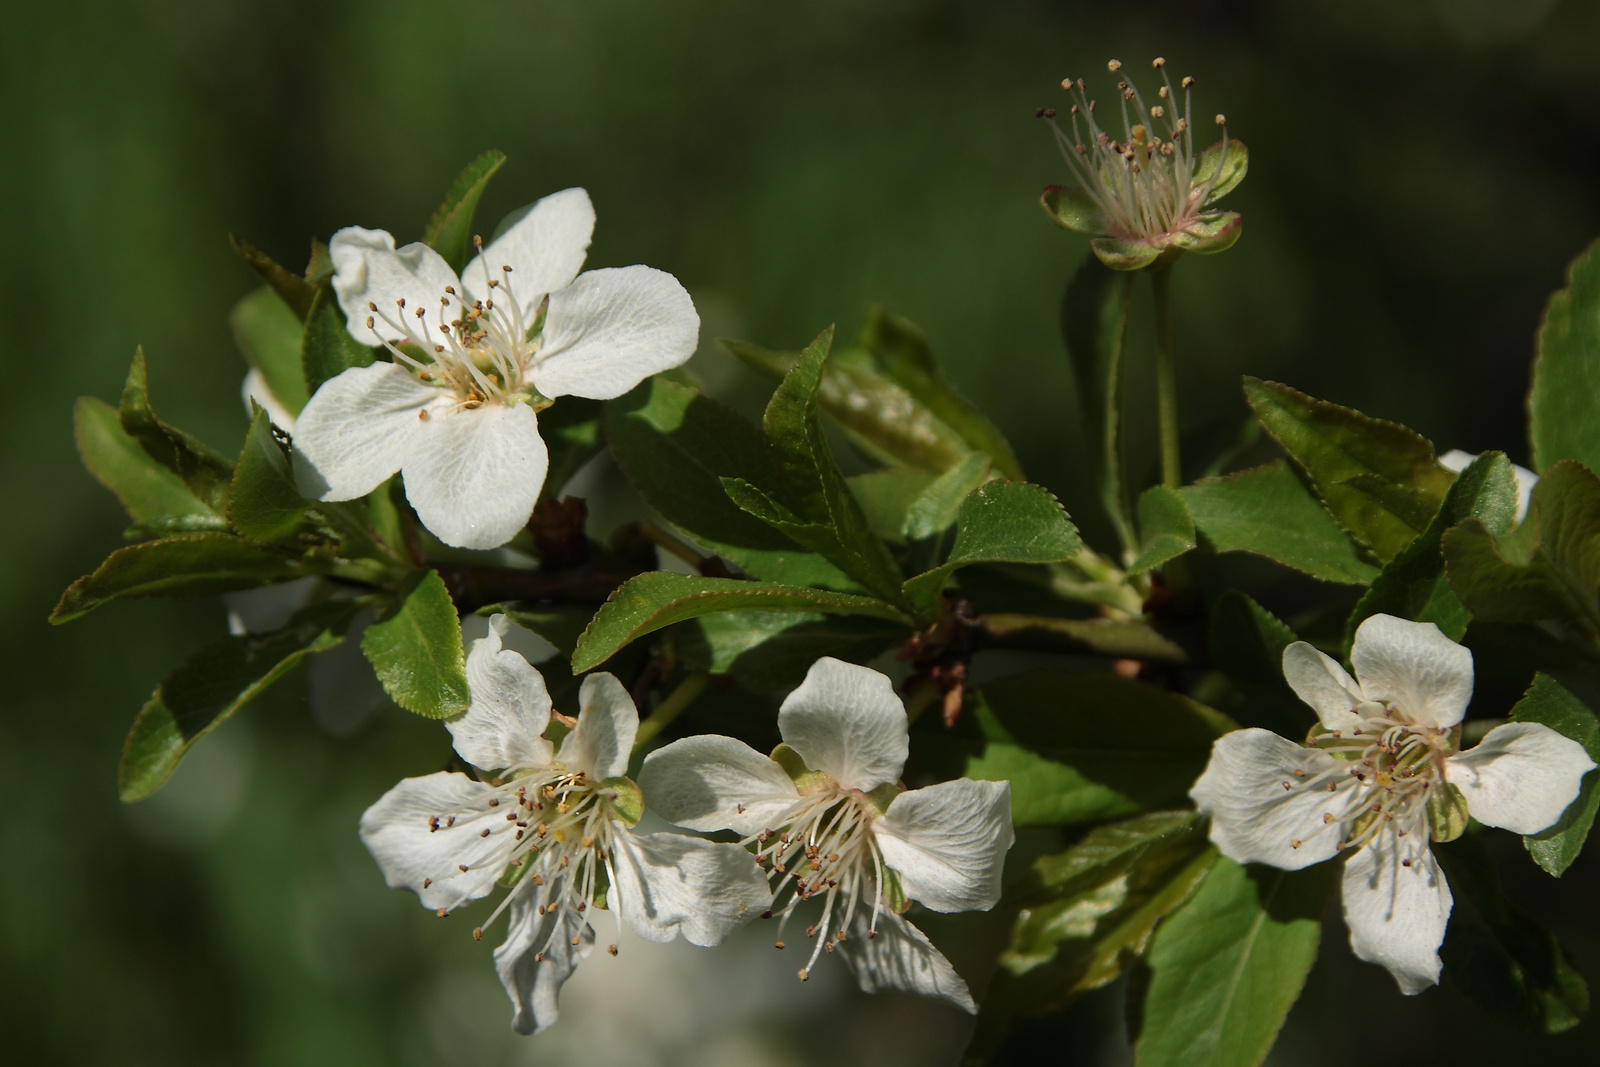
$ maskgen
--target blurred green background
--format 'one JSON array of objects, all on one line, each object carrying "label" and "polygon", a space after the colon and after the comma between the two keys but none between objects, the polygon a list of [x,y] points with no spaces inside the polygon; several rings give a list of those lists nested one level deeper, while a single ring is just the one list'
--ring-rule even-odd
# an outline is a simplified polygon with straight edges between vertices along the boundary
[{"label": "blurred green background", "polygon": [[[626,944],[621,959],[592,962],[569,990],[561,1027],[533,1041],[516,1039],[484,945],[385,887],[354,833],[358,813],[400,776],[438,767],[445,732],[391,709],[349,736],[334,736],[308,715],[302,685],[285,684],[201,745],[166,792],[127,810],[114,797],[115,760],[130,720],[164,672],[225,626],[220,604],[117,604],[61,631],[43,622],[59,591],[118,545],[124,516],[75,461],[69,412],[75,395],[116,396],[135,344],[146,346],[158,410],[227,451],[246,428],[226,310],[256,283],[225,241],[232,230],[297,266],[310,238],[355,223],[414,238],[459,166],[489,146],[511,155],[479,214],[486,230],[502,212],[569,184],[587,186],[600,214],[590,265],[644,262],[677,273],[701,306],[707,341],[695,367],[714,391],[753,404],[765,386],[708,343],[718,335],[797,347],[831,321],[851,331],[869,302],[882,302],[924,326],[952,377],[1003,426],[1028,468],[1095,534],[1055,304],[1086,243],[1049,225],[1035,197],[1066,172],[1032,109],[1059,103],[1062,76],[1100,78],[1111,55],[1138,71],[1157,53],[1198,80],[1198,111],[1222,111],[1251,150],[1250,178],[1227,202],[1247,219],[1235,250],[1179,266],[1176,309],[1185,424],[1244,417],[1237,377],[1252,372],[1414,426],[1444,447],[1500,448],[1526,462],[1523,404],[1534,326],[1565,265],[1600,228],[1600,9],[1579,0],[1280,0],[1163,3],[862,0],[762,4],[715,0],[461,0],[94,0],[69,6],[8,2],[0,35],[3,366],[17,390],[2,420],[0,596],[7,664],[0,757],[0,1057],[14,1064],[500,1064],[585,1055],[592,1064],[952,1063],[970,1024],[954,1013],[893,996],[866,1001],[836,979],[799,985],[755,935],[716,953]],[[1272,1062],[1316,1065],[1404,1042],[1421,1062],[1595,1062],[1595,1022],[1556,1039],[1524,1039],[1446,987],[1405,1001],[1380,970],[1352,962],[1335,917],[1323,958]],[[1593,851],[1559,885],[1536,872],[1513,841],[1499,841],[1510,891],[1554,927],[1600,979],[1600,937],[1591,920],[1600,874]],[[1125,1062],[1114,989],[1018,1035],[1016,1062]],[[981,984],[982,945],[960,943],[951,954]],[[1144,408],[1146,365],[1136,359],[1131,392]]]}]

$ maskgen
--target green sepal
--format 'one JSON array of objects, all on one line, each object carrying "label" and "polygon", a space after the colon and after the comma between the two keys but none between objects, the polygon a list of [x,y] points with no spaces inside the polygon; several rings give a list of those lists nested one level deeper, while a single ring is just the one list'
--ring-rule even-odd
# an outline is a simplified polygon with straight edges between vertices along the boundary
[{"label": "green sepal", "polygon": [[360,646],[386,692],[401,707],[428,718],[444,719],[466,712],[472,700],[465,672],[465,656],[456,607],[436,570],[416,573],[393,605],[366,629]]},{"label": "green sepal", "polygon": [[1436,842],[1446,842],[1454,840],[1464,834],[1469,822],[1469,816],[1466,799],[1457,787],[1447,782],[1441,782],[1439,788],[1430,792],[1426,805],[1426,816],[1431,839]]},{"label": "green sepal", "polygon": [[1237,212],[1209,212],[1201,215],[1169,238],[1169,247],[1197,254],[1213,254],[1226,250],[1236,243],[1242,234],[1242,218]]},{"label": "green sepal", "polygon": [[136,351],[120,401],[119,415],[122,427],[156,461],[178,475],[193,494],[219,515],[225,513],[229,486],[233,473],[232,466],[221,454],[191,435],[161,421],[154,412],[149,399],[147,364],[141,347]]},{"label": "green sepal", "polygon": [[1047,216],[1057,225],[1071,232],[1092,236],[1105,233],[1105,224],[1102,212],[1094,197],[1083,189],[1051,185],[1045,188],[1040,198],[1040,204]]},{"label": "green sepal", "polygon": [[904,914],[910,907],[912,902],[906,893],[901,879],[897,871],[885,865],[880,887],[885,903],[891,911],[897,914]]},{"label": "green sepal", "polygon": [[1098,237],[1090,242],[1091,251],[1106,267],[1116,271],[1129,271],[1142,269],[1152,264],[1163,255],[1163,249],[1145,240],[1111,237]]},{"label": "green sepal", "polygon": [[880,785],[865,795],[879,816],[886,814],[891,804],[903,791],[900,785],[894,782],[888,782]]},{"label": "green sepal", "polygon": [[810,769],[796,750],[785,743],[781,743],[772,750],[769,757],[785,772],[801,795],[809,795],[837,788],[837,782],[824,772]]},{"label": "green sepal", "polygon": [[[1219,140],[1202,152],[1195,162],[1192,181],[1192,187],[1201,188],[1217,174],[1206,200],[1207,204],[1214,202],[1233,190],[1245,178],[1248,168],[1248,150],[1244,143],[1236,139],[1229,139],[1226,143],[1227,148],[1225,160],[1223,156],[1224,142]],[[1218,176],[1219,164],[1223,169]]]},{"label": "green sepal", "polygon": [[470,162],[456,177],[444,199],[431,218],[424,232],[423,242],[436,251],[459,273],[467,261],[473,218],[480,199],[489,181],[506,161],[506,155],[496,150],[488,150]]},{"label": "green sepal", "polygon": [[230,234],[229,239],[235,251],[283,300],[299,319],[305,320],[318,288],[299,275],[283,267],[264,252],[245,239]]},{"label": "green sepal", "polygon": [[609,792],[603,796],[602,801],[628,827],[636,826],[643,816],[645,809],[643,795],[638,785],[630,778],[624,776],[605,779],[601,784]]},{"label": "green sepal", "polygon": [[200,524],[206,528],[221,529],[223,518],[193,493],[177,474],[159,463],[122,426],[117,409],[94,397],[81,397],[74,406],[74,435],[81,459],[91,474],[114,494],[140,530]]},{"label": "green sepal", "polygon": [[376,359],[376,350],[360,343],[349,333],[345,316],[331,287],[317,290],[306,316],[301,349],[301,367],[308,395],[314,394],[324,382],[351,368],[371,365]]}]

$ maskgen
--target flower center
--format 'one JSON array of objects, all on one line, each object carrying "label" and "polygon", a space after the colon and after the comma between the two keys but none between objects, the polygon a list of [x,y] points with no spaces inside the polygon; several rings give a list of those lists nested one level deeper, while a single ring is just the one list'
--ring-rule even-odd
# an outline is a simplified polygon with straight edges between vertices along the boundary
[{"label": "flower center", "polygon": [[[408,308],[405,298],[398,299],[392,314],[369,302],[368,329],[374,329],[378,319],[403,336],[399,344],[378,337],[399,364],[407,366],[421,379],[449,392],[455,401],[450,410],[470,410],[486,403],[511,403],[525,399],[540,407],[544,398],[524,379],[539,347],[542,306],[525,309],[512,290],[512,266],[502,265],[500,279],[490,276],[489,267],[480,254],[487,296],[468,306],[454,285],[447,285],[441,295],[437,313],[425,307]],[[481,251],[481,238],[475,238]]]},{"label": "flower center", "polygon": [[[1119,141],[1101,129],[1096,120],[1097,101],[1088,97],[1083,79],[1062,81],[1063,88],[1076,95],[1070,109],[1072,128],[1070,136],[1057,123],[1054,108],[1037,113],[1049,120],[1058,144],[1078,184],[1097,202],[1111,236],[1158,242],[1184,229],[1207,202],[1226,161],[1227,141],[1224,116],[1216,116],[1217,125],[1223,127],[1222,158],[1208,180],[1196,185],[1190,94],[1195,79],[1185,76],[1180,83],[1184,98],[1182,112],[1177,111],[1175,92],[1163,58],[1152,61],[1162,78],[1157,104],[1147,106],[1137,87],[1129,80],[1118,81],[1124,137]],[[1112,74],[1121,70],[1121,62],[1113,60],[1107,65]],[[1156,131],[1157,124],[1166,130],[1166,141]]]},{"label": "flower center", "polygon": [[870,893],[873,907],[867,937],[875,937],[878,914],[884,899],[885,868],[871,828],[876,814],[868,798],[858,792],[835,789],[800,798],[778,821],[781,830],[766,829],[744,841],[757,843],[756,861],[768,870],[769,883],[776,881],[773,906],[762,918],[780,917],[776,948],[785,948],[781,934],[798,905],[821,895],[824,902],[820,921],[805,928],[808,939],[821,934],[806,965],[797,972],[804,981],[823,950],[832,953],[836,942],[843,942],[865,894]]},{"label": "flower center", "polygon": [[[531,892],[538,900],[538,915],[552,914],[565,907],[583,917],[591,907],[606,908],[605,891],[616,882],[611,859],[615,812],[607,801],[617,799],[613,790],[579,772],[569,772],[559,766],[535,771],[499,785],[480,806],[429,819],[430,830],[462,828],[494,843],[477,863],[458,864],[455,874],[483,868],[502,871],[512,888],[482,925],[473,929],[474,939],[481,939],[483,928],[492,924],[511,903]],[[566,927],[558,922],[534,957],[540,962]],[[614,941],[607,949],[614,956],[618,948]],[[581,939],[574,934],[573,946]]]},{"label": "flower center", "polygon": [[1339,849],[1353,849],[1366,844],[1382,833],[1393,832],[1397,840],[1406,839],[1401,864],[1408,867],[1428,845],[1428,802],[1445,789],[1444,762],[1457,748],[1454,732],[1417,724],[1393,708],[1379,705],[1379,712],[1362,716],[1359,729],[1349,734],[1337,730],[1320,732],[1314,729],[1307,739],[1307,745],[1340,756],[1340,765],[1304,781],[1303,786],[1324,785],[1331,792],[1336,790],[1340,780],[1354,779],[1356,785],[1349,791],[1342,808],[1324,814],[1324,823],[1338,822],[1346,828]]}]

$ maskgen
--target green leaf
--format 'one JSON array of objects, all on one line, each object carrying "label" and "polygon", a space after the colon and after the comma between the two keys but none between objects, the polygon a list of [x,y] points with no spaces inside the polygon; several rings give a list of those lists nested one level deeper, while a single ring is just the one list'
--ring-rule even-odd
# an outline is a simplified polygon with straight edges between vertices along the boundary
[{"label": "green leaf", "polygon": [[549,642],[565,657],[570,657],[579,638],[593,616],[593,611],[586,605],[554,606],[531,609],[511,608],[501,604],[494,604],[477,609],[474,614],[485,617],[504,613],[515,623]]},{"label": "green leaf", "polygon": [[808,538],[809,546],[867,589],[890,601],[900,600],[902,576],[883,542],[876,537],[832,457],[818,413],[818,390],[832,342],[831,327],[807,347],[775,391],[764,414],[763,431],[787,491],[783,504],[792,503],[802,523],[832,531],[830,537]]},{"label": "green leaf", "polygon": [[506,161],[505,154],[490,149],[468,164],[455,179],[441,204],[430,220],[424,232],[423,241],[437,252],[459,273],[467,260],[474,214],[480,199],[489,181]]},{"label": "green leaf", "polygon": [[230,312],[229,320],[237,345],[251,366],[261,373],[273,395],[292,415],[298,415],[309,398],[301,365],[302,322],[271,286],[264,286],[241,299]]},{"label": "green leaf", "polygon": [[1187,504],[1202,543],[1216,552],[1242,551],[1260,555],[1324,581],[1364,586],[1379,572],[1361,558],[1354,544],[1281,460],[1257,468],[1195,483],[1178,491]]},{"label": "green leaf", "polygon": [[[1246,376],[1244,386],[1247,400],[1266,430],[1304,470],[1317,493],[1337,522],[1382,562],[1390,560],[1426,526],[1427,518],[1441,503],[1454,477],[1436,462],[1432,445],[1418,434],[1398,424],[1372,418],[1356,411],[1312,398],[1283,385]],[[1396,497],[1408,500],[1407,506],[1397,506]],[[1426,506],[1419,511],[1416,504],[1420,499]]]},{"label": "green leaf", "polygon": [[139,524],[192,519],[205,522],[219,529],[223,524],[221,516],[192,493],[177,474],[158,463],[122,427],[118,410],[96,398],[82,397],[74,405],[74,433],[79,453],[87,469],[99,482],[114,493],[131,518]]},{"label": "green leaf", "polygon": [[1037,859],[1019,889],[1008,893],[1022,906],[982,1007],[975,1033],[963,1061],[970,1064],[986,1063],[1017,1019],[1061,1010],[1081,994],[1114,981],[1144,954],[1158,923],[1189,899],[1217,855],[1206,840],[1204,825],[1193,811],[1154,812],[1092,831],[1067,851]]},{"label": "green leaf", "polygon": [[1499,536],[1480,520],[1470,519],[1448,531],[1443,538],[1443,552],[1450,586],[1476,619],[1486,622],[1530,622],[1544,620],[1574,620],[1594,638],[1600,639],[1600,607],[1595,599],[1600,588],[1600,479],[1575,461],[1565,460],[1553,464],[1533,489],[1527,520],[1516,530]]},{"label": "green leaf", "polygon": [[431,718],[450,718],[466,711],[470,703],[463,644],[457,612],[446,586],[436,571],[428,570],[413,579],[393,607],[364,631],[361,647],[388,695],[404,709]]},{"label": "green leaf", "polygon": [[996,481],[981,486],[967,496],[959,511],[957,536],[949,557],[944,564],[905,582],[905,596],[925,610],[935,605],[949,575],[961,567],[978,562],[1049,563],[1070,559],[1082,548],[1076,529],[1055,497],[1044,488],[1027,483]]},{"label": "green leaf", "polygon": [[1511,465],[1502,453],[1492,452],[1481,455],[1461,473],[1426,529],[1386,565],[1357,604],[1347,623],[1345,649],[1351,647],[1357,627],[1369,616],[1380,613],[1421,622],[1434,622],[1449,639],[1459,641],[1466,631],[1472,615],[1453,592],[1446,577],[1441,545],[1445,530],[1467,519],[1476,519],[1496,535],[1508,532],[1514,521],[1517,503],[1517,487]]},{"label": "green leaf", "polygon": [[76,618],[109,600],[157,597],[197,598],[289,580],[303,574],[292,558],[270,548],[224,533],[203,533],[176,536],[124,547],[112,553],[94,572],[77,580],[64,593],[49,619],[56,625]]},{"label": "green leaf", "polygon": [[1070,232],[1093,236],[1106,232],[1106,224],[1101,210],[1094,197],[1083,189],[1051,185],[1045,188],[1040,197],[1040,203],[1046,215],[1057,225]]},{"label": "green leaf", "polygon": [[299,275],[283,267],[253,244],[235,235],[230,235],[230,241],[235,251],[280,297],[296,316],[302,319],[306,318],[318,289]]},{"label": "green leaf", "polygon": [[1538,332],[1529,401],[1530,434],[1535,470],[1542,471],[1561,460],[1576,460],[1592,470],[1600,470],[1600,421],[1595,417],[1600,408],[1600,241],[1586,248],[1569,266],[1565,287],[1551,296]]},{"label": "green leaf", "polygon": [[[1005,641],[1007,648],[1036,648],[1043,651],[1079,651],[1103,656],[1173,663],[1186,663],[1188,658],[1182,647],[1160,634],[1144,620],[1118,620],[1106,618],[1077,619],[1015,613],[986,611],[983,616],[985,632],[992,638]],[[967,582],[973,571],[962,579]]]},{"label": "green leaf", "polygon": [[136,351],[121,399],[119,413],[122,428],[158,463],[177,474],[193,494],[218,515],[225,512],[232,467],[222,455],[192,436],[161,421],[154,413],[149,398],[146,362],[142,348]]},{"label": "green leaf", "polygon": [[908,392],[915,400],[956,433],[972,449],[989,457],[999,475],[1011,480],[1022,480],[1024,476],[1013,450],[999,430],[944,377],[925,335],[910,321],[875,305],[869,309],[856,343],[872,356],[877,369]]},{"label": "green leaf", "polygon": [[606,446],[601,434],[601,413],[603,409],[601,402],[579,397],[563,397],[562,402],[540,414],[538,426],[549,452],[549,464],[541,497],[555,500],[563,488],[578,470]]},{"label": "green leaf", "polygon": [[873,532],[890,544],[904,544],[906,517],[912,504],[940,477],[927,472],[905,468],[890,468],[847,477],[847,483],[860,504]]},{"label": "green leaf", "polygon": [[306,655],[325,650],[341,642],[358,608],[350,600],[325,602],[299,611],[283,628],[268,633],[231,636],[201,649],[162,681],[136,719],[125,742],[118,768],[118,793],[123,802],[136,801],[152,793],[166,781],[192,744],[284,675]]},{"label": "green leaf", "polygon": [[709,578],[656,571],[635,576],[616,590],[600,609],[578,642],[571,663],[575,674],[594,669],[634,639],[674,623],[717,612],[740,611],[790,611],[872,616],[909,625],[911,621],[901,610],[874,598],[825,590],[718,578]]},{"label": "green leaf", "polygon": [[304,511],[311,503],[300,496],[284,449],[275,436],[273,426],[266,412],[257,406],[231,484],[228,519],[235,531],[250,539],[270,544],[295,545],[309,526]]},{"label": "green leaf", "polygon": [[1142,1023],[1134,1048],[1137,1067],[1254,1067],[1265,1059],[1316,958],[1321,930],[1321,917],[1339,865],[1326,863],[1293,873],[1260,866],[1245,867],[1219,856],[1190,900],[1166,920],[1157,931],[1147,958],[1151,973],[1143,1004]]},{"label": "green leaf", "polygon": [[1212,606],[1209,641],[1213,666],[1237,680],[1259,685],[1286,687],[1282,671],[1282,653],[1297,637],[1293,630],[1247,595],[1237,590],[1229,589]]},{"label": "green leaf", "polygon": [[1109,270],[1091,253],[1077,270],[1066,288],[1060,307],[1061,327],[1075,380],[1084,432],[1100,501],[1126,550],[1132,552],[1137,546],[1128,504],[1121,447],[1122,365],[1129,304],[1134,280],[1130,274]]},{"label": "green leaf", "polygon": [[1183,498],[1176,490],[1163,486],[1152,486],[1141,494],[1138,505],[1140,553],[1129,567],[1129,573],[1142,573],[1159,566],[1195,548],[1197,543],[1194,521]]},{"label": "green leaf", "polygon": [[733,410],[691,389],[656,377],[604,406],[605,433],[615,460],[648,504],[666,519],[690,533],[698,543],[759,578],[787,585],[852,586],[851,580],[829,562],[800,548],[793,540],[737,507],[724,490],[721,477],[741,478],[771,494],[781,495],[781,477],[759,430]]},{"label": "green leaf", "polygon": [[348,331],[346,317],[330,287],[318,290],[307,314],[302,340],[301,359],[303,376],[308,394],[314,394],[324,382],[353,367],[365,367],[375,362],[376,350],[358,342]]},{"label": "green leaf", "polygon": [[942,532],[956,522],[961,508],[968,495],[989,479],[992,466],[990,456],[975,452],[932,482],[906,509],[900,532],[908,540],[919,540]]},{"label": "green leaf", "polygon": [[798,686],[816,660],[824,655],[864,664],[910,635],[906,625],[874,617],[829,615],[813,612],[777,611],[738,611],[707,614],[698,617],[677,642],[681,654],[691,669],[705,669],[714,674],[729,674],[754,692],[781,697]]},{"label": "green leaf", "polygon": [[1586,982],[1554,935],[1504,896],[1494,863],[1478,834],[1466,834],[1454,841],[1433,847],[1455,900],[1441,953],[1446,981],[1458,986],[1487,1010],[1534,1030],[1556,1034],[1576,1026],[1590,1007]]},{"label": "green leaf", "polygon": [[914,748],[925,768],[941,780],[959,777],[1010,781],[1013,817],[1017,825],[1058,825],[1097,821],[1185,803],[1188,789],[1206,765],[1214,739],[1235,726],[1226,716],[1178,694],[1106,673],[1035,672],[990,683],[968,693],[968,710],[953,727],[920,727]]},{"label": "green leaf", "polygon": [[[1583,745],[1590,758],[1600,765],[1600,723],[1593,711],[1550,675],[1539,673],[1528,690],[1511,711],[1510,721],[1540,723]],[[1591,770],[1584,778],[1579,796],[1554,825],[1538,833],[1523,837],[1525,846],[1536,863],[1554,877],[1560,877],[1580,854],[1600,808],[1600,771]]]}]

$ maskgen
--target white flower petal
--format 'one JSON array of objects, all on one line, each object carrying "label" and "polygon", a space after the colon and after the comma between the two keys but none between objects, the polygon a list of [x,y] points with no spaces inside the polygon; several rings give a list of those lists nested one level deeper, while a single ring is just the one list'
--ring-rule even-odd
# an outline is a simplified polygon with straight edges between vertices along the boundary
[{"label": "white flower petal", "polygon": [[1330,731],[1337,730],[1349,735],[1360,729],[1361,716],[1353,709],[1366,702],[1359,685],[1337,662],[1308,643],[1300,641],[1286,647],[1282,657],[1282,667],[1285,679],[1301,700],[1314,709],[1323,725]]},{"label": "white flower petal", "polygon": [[438,389],[425,384],[394,363],[378,362],[363,368],[350,368],[323,384],[300,413],[293,438],[295,475],[301,494],[311,499],[342,501],[366,495],[400,469],[407,444],[423,425],[418,414],[442,395]]},{"label": "white flower petal", "polygon": [[[349,333],[362,344],[377,345],[383,340],[396,341],[408,336],[395,325],[403,325],[413,332],[431,337],[439,324],[461,316],[461,307],[445,293],[446,286],[461,290],[461,282],[445,260],[428,245],[418,242],[396,249],[393,236],[386,231],[351,227],[338,231],[330,241],[329,252],[335,271],[331,285],[346,316]],[[419,325],[414,317],[416,309],[424,309],[428,317]],[[374,318],[374,328],[365,326],[369,315]],[[441,300],[450,301],[441,317]],[[396,303],[404,298],[406,304],[403,310]],[[373,313],[368,304],[375,304],[379,310]]]},{"label": "white flower petal", "polygon": [[763,872],[748,851],[736,844],[721,844],[674,833],[639,835],[620,829],[613,837],[614,896],[607,905],[618,908],[623,921],[638,935],[653,942],[670,942],[680,931],[689,943],[706,947],[718,944],[730,933],[771,906],[772,898]]},{"label": "white flower petal", "polygon": [[1230,732],[1214,742],[1210,763],[1189,793],[1200,811],[1211,816],[1210,838],[1226,857],[1240,863],[1262,862],[1293,871],[1335,856],[1342,829],[1338,818],[1349,803],[1351,791],[1361,785],[1342,770],[1349,765],[1322,751],[1305,748],[1265,729],[1251,728]]},{"label": "white flower petal", "polygon": [[1351,662],[1366,698],[1388,703],[1417,723],[1447,729],[1461,721],[1473,691],[1473,659],[1469,650],[1448,638],[1431,622],[1414,622],[1379,613],[1366,619],[1358,628],[1351,651]]},{"label": "white flower petal", "polygon": [[1413,995],[1438,982],[1442,964],[1438,954],[1454,900],[1444,876],[1426,843],[1421,844],[1409,867],[1402,865],[1397,839],[1392,833],[1382,833],[1348,860],[1343,874],[1343,904],[1353,952],[1358,958],[1388,968],[1405,995]]},{"label": "white flower petal", "polygon": [[542,915],[538,912],[549,896],[549,887],[537,887],[532,893],[524,891],[509,907],[508,939],[494,951],[495,968],[514,1006],[513,1030],[521,1034],[533,1034],[550,1026],[558,1018],[558,998],[562,986],[593,947],[596,933],[584,914],[571,907],[561,907]]},{"label": "white flower petal", "polygon": [[705,832],[730,828],[744,837],[779,827],[782,816],[798,798],[798,792],[786,773],[775,762],[738,740],[720,735],[698,735],[677,740],[647,755],[639,779],[647,807],[669,823]]},{"label": "white flower petal", "polygon": [[699,318],[689,294],[671,274],[638,265],[621,268],[607,268],[583,273],[570,286],[551,292],[540,350],[529,378],[546,397],[572,395],[607,400],[622,395],[648,376],[684,364],[697,349]]},{"label": "white flower petal", "polygon": [[1581,744],[1539,723],[1520,722],[1504,724],[1491,730],[1478,745],[1445,761],[1445,777],[1464,794],[1470,814],[1482,823],[1521,834],[1535,834],[1556,823],[1579,794],[1582,778],[1596,766]]},{"label": "white flower petal", "polygon": [[879,913],[876,936],[868,938],[871,908],[858,906],[848,939],[837,943],[837,953],[843,957],[864,992],[901,991],[944,1001],[964,1011],[976,1014],[977,1007],[965,982],[949,962],[918,928],[886,908]]},{"label": "white flower petal", "polygon": [[779,730],[785,742],[799,754],[809,768],[829,774],[845,788],[866,791],[898,780],[909,752],[908,718],[890,680],[880,672],[825,656],[812,665],[803,683],[786,697],[779,711]]},{"label": "white flower petal", "polygon": [[[471,298],[484,298],[489,294],[487,279],[495,279],[508,289],[530,322],[544,296],[569,285],[577,275],[585,259],[595,223],[595,213],[587,192],[581,188],[571,188],[549,195],[523,209],[463,271],[462,282]],[[501,268],[508,265],[514,268],[508,277]]]},{"label": "white flower petal", "polygon": [[241,384],[241,395],[247,417],[254,417],[251,405],[252,401],[266,411],[272,423],[285,431],[292,433],[295,428],[296,419],[279,400],[271,389],[264,375],[257,368],[251,368]]},{"label": "white flower petal", "polygon": [[552,704],[541,674],[518,653],[502,647],[502,638],[511,624],[504,614],[491,617],[488,635],[474,642],[465,662],[471,702],[466,713],[446,724],[458,753],[471,764],[486,770],[545,767],[551,763],[552,745],[541,736],[548,726]]},{"label": "white flower petal", "polygon": [[1005,855],[1013,843],[1009,782],[977,781],[963,778],[899,794],[891,803],[885,815],[875,823],[875,837],[886,865],[898,873],[907,896],[938,912],[987,911],[999,900]]},{"label": "white flower petal", "polygon": [[626,774],[639,722],[637,710],[632,698],[616,677],[608,673],[597,673],[586,676],[579,691],[580,707],[577,726],[562,742],[558,758],[569,770],[582,771],[595,783]]},{"label": "white flower petal", "polygon": [[538,430],[536,415],[528,405],[488,404],[480,408],[435,414],[410,438],[402,459],[406,493],[424,525],[445,543],[459,548],[486,549],[498,547],[513,537],[527,522],[543,485],[548,466],[548,452]]},{"label": "white flower petal", "polygon": [[[415,890],[425,907],[453,909],[488,894],[510,860],[511,836],[504,834],[481,837],[486,820],[501,819],[500,813],[486,806],[494,789],[458,773],[440,772],[423,777],[404,779],[364,812],[360,821],[360,837],[382,869],[389,887]],[[437,819],[438,830],[430,829],[430,817]]]}]

